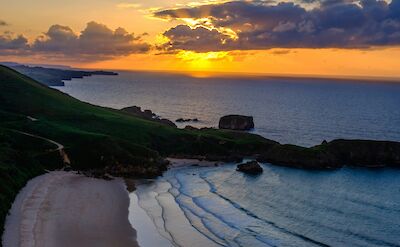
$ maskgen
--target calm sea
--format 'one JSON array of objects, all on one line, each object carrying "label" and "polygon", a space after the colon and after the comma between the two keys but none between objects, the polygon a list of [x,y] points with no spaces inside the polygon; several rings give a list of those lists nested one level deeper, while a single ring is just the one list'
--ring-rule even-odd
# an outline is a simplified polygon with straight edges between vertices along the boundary
[{"label": "calm sea", "polygon": [[400,84],[351,82],[317,79],[312,79],[246,78],[198,78],[182,75],[172,74],[129,72],[121,72],[119,76],[97,76],[66,82],[66,86],[59,89],[75,97],[88,102],[117,109],[133,105],[140,106],[144,109],[151,109],[160,116],[174,120],[181,118],[198,118],[200,123],[185,123],[198,127],[211,126],[218,127],[218,121],[221,116],[229,114],[241,114],[254,116],[256,128],[253,132],[283,143],[288,143],[309,146],[318,144],[325,140],[331,140],[337,138],[361,138],[400,141]]},{"label": "calm sea", "polygon": [[[257,177],[246,176],[235,171],[235,163],[217,167],[186,167],[169,170],[164,176],[150,183],[138,186],[137,191],[131,195],[132,205],[139,205],[144,214],[137,215],[137,210],[132,210],[132,224],[137,229],[139,242],[142,247],[171,246],[241,246],[245,247],[268,246],[400,246],[400,171],[393,169],[373,169],[345,168],[334,171],[306,171],[263,164],[264,173]],[[318,144],[323,140],[342,138],[376,139],[400,141],[400,85],[378,82],[359,82],[316,79],[248,78],[196,78],[183,75],[130,72],[122,72],[118,77],[98,76],[67,82],[65,87],[59,89],[82,100],[99,105],[117,108],[136,105],[152,110],[160,116],[174,120],[178,118],[199,118],[200,123],[187,123],[196,126],[217,126],[219,117],[228,114],[254,115],[256,128],[254,132],[279,142],[310,146]],[[157,237],[148,233],[150,228],[158,233]]]}]

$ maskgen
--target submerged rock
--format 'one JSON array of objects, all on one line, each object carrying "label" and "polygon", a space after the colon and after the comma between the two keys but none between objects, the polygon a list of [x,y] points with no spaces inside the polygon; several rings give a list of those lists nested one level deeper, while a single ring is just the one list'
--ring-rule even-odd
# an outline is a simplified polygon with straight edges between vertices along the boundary
[{"label": "submerged rock", "polygon": [[260,174],[263,172],[263,168],[261,167],[257,161],[251,161],[246,163],[240,164],[238,165],[236,170],[247,174],[256,175]]},{"label": "submerged rock", "polygon": [[219,128],[221,129],[240,130],[244,131],[245,130],[250,130],[254,128],[254,121],[252,116],[232,115],[228,115],[223,117],[222,117],[219,122]]}]

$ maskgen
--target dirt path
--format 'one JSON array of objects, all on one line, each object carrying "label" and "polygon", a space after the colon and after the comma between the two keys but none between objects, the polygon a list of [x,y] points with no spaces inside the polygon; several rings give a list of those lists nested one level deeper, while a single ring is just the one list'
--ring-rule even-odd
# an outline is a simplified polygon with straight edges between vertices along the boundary
[{"label": "dirt path", "polygon": [[21,134],[36,138],[44,140],[48,142],[57,146],[57,148],[53,150],[50,151],[54,152],[52,151],[57,151],[59,152],[64,164],[64,165],[69,166],[71,163],[69,158],[66,152],[65,151],[65,147],[61,144],[53,140],[51,140],[47,138],[32,134],[20,131],[14,130],[17,132]]}]

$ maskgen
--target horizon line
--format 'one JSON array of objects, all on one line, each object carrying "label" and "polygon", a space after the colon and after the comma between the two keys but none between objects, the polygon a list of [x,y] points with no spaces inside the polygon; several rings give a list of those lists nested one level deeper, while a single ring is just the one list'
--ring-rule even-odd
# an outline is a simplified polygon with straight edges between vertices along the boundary
[{"label": "horizon line", "polygon": [[71,67],[77,69],[102,70],[108,70],[128,72],[139,72],[154,73],[177,74],[182,74],[193,77],[198,78],[208,78],[236,76],[241,77],[263,77],[280,78],[303,79],[317,79],[340,80],[351,80],[371,82],[385,82],[400,83],[400,77],[378,76],[352,75],[336,75],[328,74],[324,75],[318,74],[293,74],[289,73],[285,74],[273,73],[251,72],[242,72],[210,71],[171,70],[167,70],[139,69],[130,69],[96,68],[81,68]]},{"label": "horizon line", "polygon": [[181,74],[197,78],[229,77],[233,76],[240,77],[264,77],[279,78],[302,79],[316,79],[339,80],[345,80],[343,81],[353,80],[367,82],[381,82],[400,83],[400,77],[380,76],[352,75],[317,74],[309,74],[287,73],[283,74],[279,73],[248,72],[242,71],[237,72],[221,71],[210,71],[188,70],[148,69],[128,69],[108,68],[96,67],[98,68],[93,68],[82,66],[83,67],[77,66],[77,67],[69,65],[61,64],[25,63],[9,61],[0,61],[0,64],[5,63],[14,63],[27,66],[37,66],[47,68],[61,67],[58,69],[85,70],[102,70],[128,72],[162,73],[169,74]]}]

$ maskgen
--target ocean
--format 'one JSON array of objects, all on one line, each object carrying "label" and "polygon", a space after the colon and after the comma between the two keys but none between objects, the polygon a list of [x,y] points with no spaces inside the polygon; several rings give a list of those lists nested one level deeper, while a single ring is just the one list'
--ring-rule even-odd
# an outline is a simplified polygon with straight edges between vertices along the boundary
[{"label": "ocean", "polygon": [[[162,177],[151,183],[138,186],[136,193],[140,207],[148,214],[158,232],[174,246],[200,247],[205,246],[241,246],[246,247],[273,246],[400,246],[400,171],[391,169],[376,170],[345,168],[335,171],[306,171],[263,164],[264,171],[261,176],[253,177],[235,171],[236,166],[232,163],[218,167],[188,167],[171,169]],[[155,246],[141,238],[141,225],[132,218],[132,225],[137,228],[139,244],[143,247]],[[169,246],[164,244],[158,246]]]},{"label": "ocean", "polygon": [[321,79],[289,79],[261,77],[239,77],[199,78],[176,74],[133,72],[120,72],[120,76],[95,76],[66,82],[66,87],[57,88],[81,100],[100,105],[118,109],[129,106],[140,106],[144,109],[150,109],[157,114],[173,121],[179,118],[199,118],[199,123],[184,123],[179,126],[190,125],[197,127],[217,127],[219,118],[228,114],[241,114],[254,116],[255,122],[255,133],[280,142],[308,146],[320,144],[324,140],[330,140],[338,138],[361,138],[400,141],[400,84],[376,82],[358,82]]},{"label": "ocean", "polygon": [[[131,223],[137,230],[139,244],[143,247],[170,246],[241,246],[245,247],[262,246],[400,246],[400,170],[390,169],[345,168],[333,171],[308,171],[262,164],[265,173],[256,177],[244,175],[235,171],[235,164],[225,164],[217,167],[206,167],[190,166],[171,169],[158,179],[142,183],[131,196]],[[183,128],[186,124],[198,127],[216,127],[221,116],[229,114],[241,114],[254,116],[256,128],[252,132],[277,141],[305,146],[311,146],[337,138],[356,139],[371,139],[400,141],[400,84],[380,82],[349,81],[325,79],[305,79],[262,77],[235,77],[231,76],[202,78],[179,74],[136,72],[120,72],[120,76],[98,76],[67,81],[65,87],[56,88],[84,101],[117,109],[134,105],[151,110],[162,117],[174,120],[180,118],[199,118],[199,123],[178,124]]]}]

